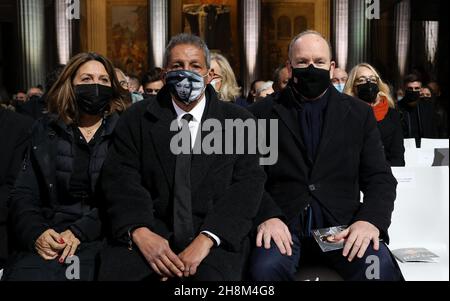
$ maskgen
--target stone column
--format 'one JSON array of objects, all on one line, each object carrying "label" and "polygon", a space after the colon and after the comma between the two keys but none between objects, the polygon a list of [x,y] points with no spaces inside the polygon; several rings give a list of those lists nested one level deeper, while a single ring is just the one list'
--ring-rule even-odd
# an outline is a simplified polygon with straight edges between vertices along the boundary
[{"label": "stone column", "polygon": [[166,46],[168,42],[169,15],[169,5],[168,1],[164,0],[149,0],[149,8],[150,40],[151,65],[158,67],[163,67],[163,58]]},{"label": "stone column", "polygon": [[348,20],[349,22],[348,13],[349,5],[348,0],[334,0],[333,7],[333,47],[336,55],[335,56],[336,62],[338,67],[345,70],[347,66],[348,54]]},{"label": "stone column", "polygon": [[23,88],[27,89],[38,84],[45,85],[45,54],[44,50],[45,36],[44,1],[45,0],[19,0],[17,3],[18,11],[19,29],[21,64],[21,83]]},{"label": "stone column", "polygon": [[58,61],[59,64],[67,64],[73,53],[72,26],[72,19],[68,11],[70,8],[66,1],[67,0],[55,0],[55,11],[56,33]]},{"label": "stone column", "polygon": [[366,0],[349,0],[349,20],[348,24],[349,28],[348,37],[349,42],[348,49],[349,47],[348,67],[349,69],[353,68],[357,64],[365,62],[368,58],[368,53],[369,47],[368,43],[370,38],[369,34],[370,32],[370,24],[369,20],[366,15],[366,11],[367,7]]},{"label": "stone column", "polygon": [[259,45],[261,33],[261,0],[244,0],[242,4],[243,19],[242,23],[243,27],[243,39],[242,44],[243,46],[245,63],[243,77],[243,90],[245,96],[250,88],[250,84],[258,77],[258,61],[260,49]]},{"label": "stone column", "polygon": [[405,74],[409,48],[410,42],[410,29],[411,13],[410,0],[404,0],[396,5],[395,10],[395,26],[396,56],[398,64],[398,84],[400,84]]}]

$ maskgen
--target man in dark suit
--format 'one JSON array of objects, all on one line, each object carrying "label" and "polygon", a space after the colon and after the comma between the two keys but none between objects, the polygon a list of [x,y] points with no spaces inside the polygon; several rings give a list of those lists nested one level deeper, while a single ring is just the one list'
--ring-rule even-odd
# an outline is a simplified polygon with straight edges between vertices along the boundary
[{"label": "man in dark suit", "polygon": [[19,171],[25,155],[25,151],[29,142],[31,126],[33,122],[30,118],[25,117],[0,107],[0,140],[1,144],[0,153],[0,270],[8,255],[8,248],[7,229],[6,225],[8,209],[7,208],[7,202],[11,188],[14,184],[17,174]]},{"label": "man in dark suit", "polygon": [[[281,93],[271,96],[249,109],[259,119],[279,119],[278,139],[279,143],[277,164],[266,167],[267,181],[261,208],[256,220],[258,227],[256,242],[257,246],[252,253],[250,263],[250,274],[253,280],[294,280],[300,258],[300,253],[307,249],[337,270],[345,280],[365,280],[369,279],[400,280],[401,275],[394,260],[386,246],[380,239],[388,242],[388,229],[396,195],[396,181],[387,165],[379,132],[373,114],[368,106],[359,100],[340,93],[332,86],[330,81],[335,65],[331,60],[331,46],[318,32],[308,31],[296,37],[290,45],[288,68],[291,75],[290,84]],[[333,237],[328,237],[328,242],[346,242],[343,250],[321,254],[311,235],[312,230],[341,225],[349,226],[346,230]],[[360,191],[364,192],[364,200],[360,203]]]},{"label": "man in dark suit", "polygon": [[135,105],[125,113],[116,128],[115,137],[109,156],[105,162],[102,183],[107,202],[107,210],[112,228],[112,233],[115,243],[104,251],[101,257],[100,280],[141,280],[158,278],[164,280],[182,278],[196,280],[240,280],[243,272],[243,267],[250,249],[250,241],[248,237],[252,227],[252,222],[258,211],[263,191],[265,176],[257,154],[217,154],[191,153],[191,148],[179,155],[175,155],[172,142],[180,127],[182,132],[188,130],[191,145],[198,146],[201,138],[214,132],[201,128],[204,121],[214,119],[223,125],[226,119],[238,119],[247,120],[254,117],[244,109],[237,106],[219,101],[213,88],[208,85],[213,76],[210,66],[210,55],[206,44],[199,38],[192,35],[182,34],[173,38],[166,49],[165,62],[165,86],[154,99],[146,100]]},{"label": "man in dark suit", "polygon": [[421,142],[423,138],[432,139],[438,138],[438,132],[435,103],[429,99],[421,97],[421,91],[423,87],[422,79],[416,74],[410,74],[405,77],[404,84],[405,97],[399,102],[399,110],[401,122],[403,129],[404,138],[415,138],[417,147],[421,148]]}]

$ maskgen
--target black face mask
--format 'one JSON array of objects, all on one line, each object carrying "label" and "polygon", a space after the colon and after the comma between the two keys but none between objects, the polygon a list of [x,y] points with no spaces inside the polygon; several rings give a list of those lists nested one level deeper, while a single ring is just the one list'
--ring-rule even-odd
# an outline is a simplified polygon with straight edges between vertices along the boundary
[{"label": "black face mask", "polygon": [[313,99],[317,98],[326,91],[329,86],[331,82],[330,77],[330,71],[325,69],[315,68],[313,64],[306,68],[293,68],[293,76],[290,82],[290,84],[297,92],[303,96],[308,99]]},{"label": "black face mask", "polygon": [[429,103],[433,102],[433,98],[431,97],[420,97],[420,101],[423,102]]},{"label": "black face mask", "polygon": [[75,95],[78,106],[81,111],[87,114],[92,115],[102,115],[107,109],[113,97],[113,91],[112,87],[96,84],[84,84],[75,86]]},{"label": "black face mask", "polygon": [[413,103],[419,101],[420,97],[420,91],[416,91],[406,90],[405,95],[405,96],[402,101],[403,102],[407,104]]},{"label": "black face mask", "polygon": [[358,98],[370,104],[371,104],[375,103],[378,96],[379,90],[379,88],[377,84],[368,82],[369,83],[362,84],[357,86],[358,96]]}]

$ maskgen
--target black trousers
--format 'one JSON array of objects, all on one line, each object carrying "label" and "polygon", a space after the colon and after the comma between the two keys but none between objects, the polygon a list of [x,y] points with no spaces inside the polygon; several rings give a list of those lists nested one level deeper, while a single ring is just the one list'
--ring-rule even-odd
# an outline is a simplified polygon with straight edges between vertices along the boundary
[{"label": "black trousers", "polygon": [[[121,245],[117,246],[110,246],[106,248],[101,252],[100,260],[99,281],[135,281],[160,280],[160,276],[154,272],[144,257],[135,246],[131,252],[126,246]],[[203,261],[198,268],[195,276],[184,279],[173,279],[173,281],[240,281],[243,277],[243,269],[249,254],[249,244],[247,241],[243,246],[243,251],[238,253],[219,248],[212,249],[209,254]]]},{"label": "black trousers", "polygon": [[18,252],[11,257],[5,270],[4,280],[7,281],[92,281],[96,279],[96,273],[98,262],[98,254],[105,243],[98,241],[89,243],[81,243],[75,255],[77,255],[79,266],[75,260],[68,263],[59,264],[58,258],[50,261],[46,261],[35,252]]},{"label": "black trousers", "polygon": [[0,201],[0,269],[2,269],[3,268],[8,257],[8,242],[7,223],[7,208],[1,204],[1,199]]}]

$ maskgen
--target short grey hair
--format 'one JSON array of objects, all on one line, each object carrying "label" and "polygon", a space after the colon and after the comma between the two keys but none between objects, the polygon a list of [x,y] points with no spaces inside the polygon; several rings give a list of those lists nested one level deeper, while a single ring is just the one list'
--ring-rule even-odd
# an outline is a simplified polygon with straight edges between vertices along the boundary
[{"label": "short grey hair", "polygon": [[293,49],[295,44],[298,40],[304,36],[309,35],[314,35],[318,36],[324,40],[328,44],[330,55],[330,62],[333,58],[333,50],[331,44],[322,34],[317,31],[311,30],[306,30],[296,36],[291,42],[289,46],[289,57],[290,61],[292,59]]},{"label": "short grey hair", "polygon": [[211,56],[210,51],[208,47],[204,41],[199,37],[195,35],[185,33],[181,33],[173,37],[168,44],[165,51],[163,62],[163,68],[167,68],[170,60],[171,52],[176,46],[181,45],[192,45],[197,47],[204,52],[207,68],[210,69],[211,65]]},{"label": "short grey hair", "polygon": [[266,81],[268,82],[264,82],[264,83],[257,91],[256,89],[256,94],[258,95],[264,91],[273,87],[274,82],[272,81]]}]

